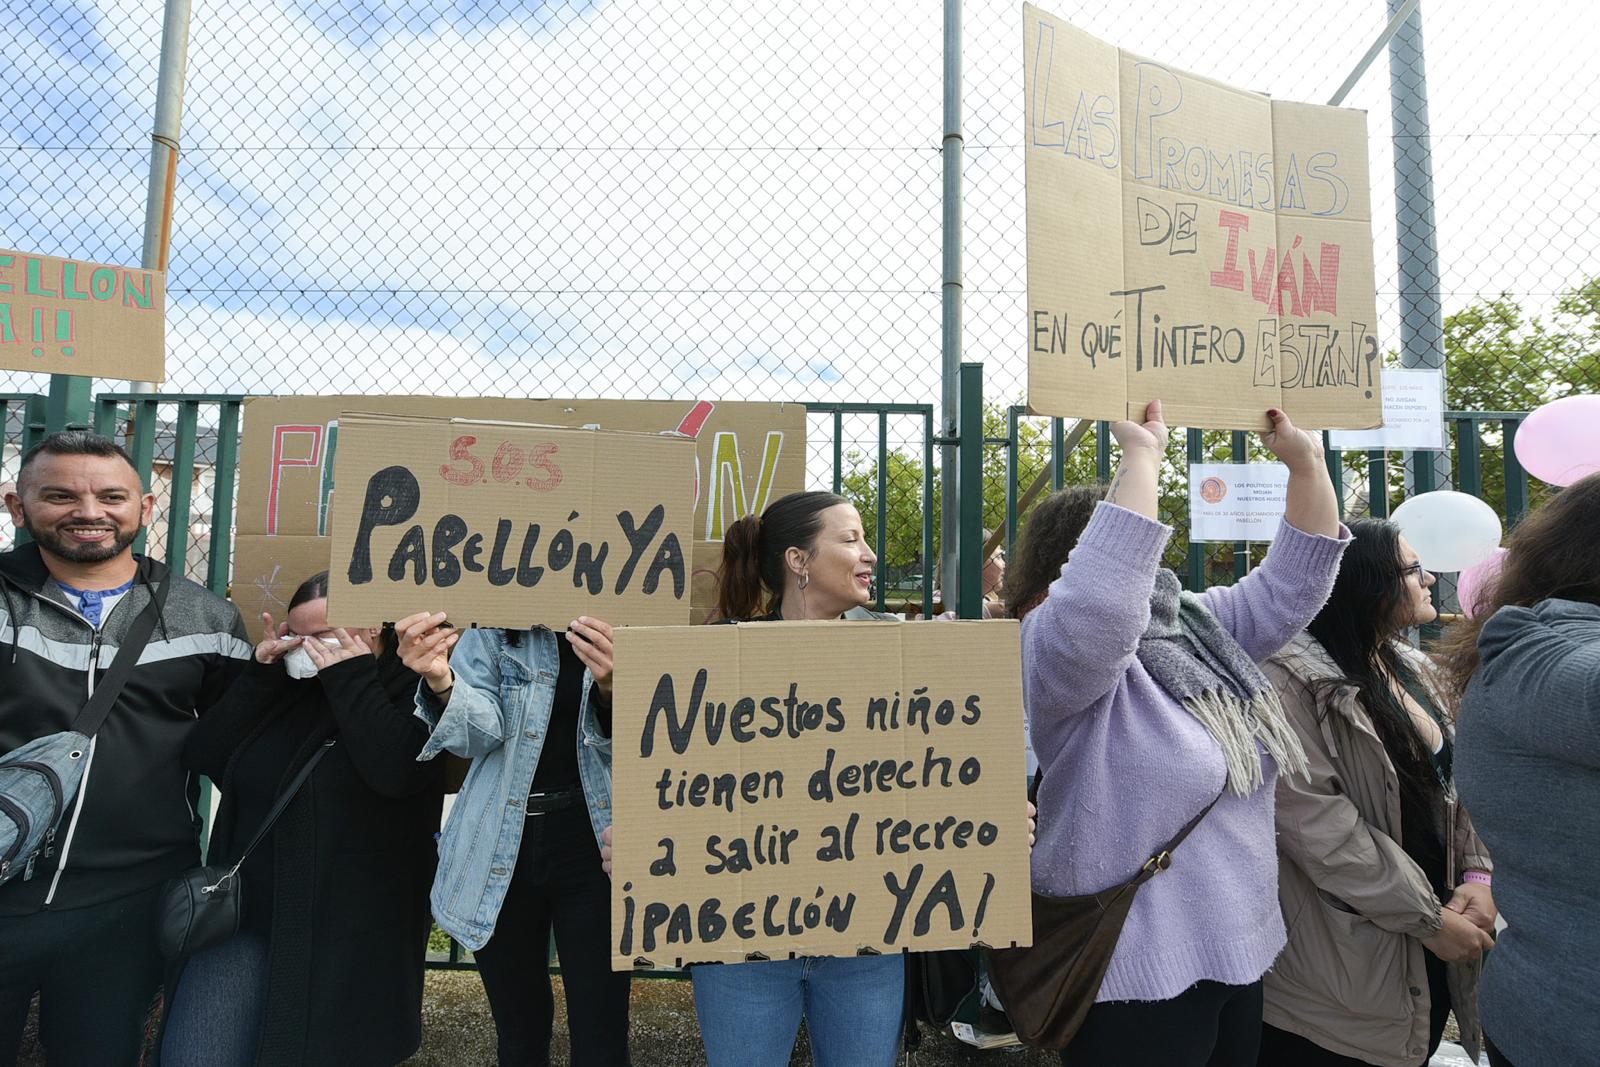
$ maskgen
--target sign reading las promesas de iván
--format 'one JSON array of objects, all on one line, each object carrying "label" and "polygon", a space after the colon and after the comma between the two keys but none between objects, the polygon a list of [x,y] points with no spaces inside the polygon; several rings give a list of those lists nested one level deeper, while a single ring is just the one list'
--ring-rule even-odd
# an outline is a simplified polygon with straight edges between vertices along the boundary
[{"label": "sign reading las promesas de iv\u00e1n", "polygon": [[1029,404],[1037,413],[1100,419],[1142,418],[1147,401],[1161,398],[1170,424],[1205,428],[1264,429],[1266,408],[1278,406],[1306,428],[1367,428],[1381,421],[1381,355],[1377,339],[1365,117],[1362,111],[1274,100],[1126,53],[1026,4],[1024,34],[1028,273]]}]

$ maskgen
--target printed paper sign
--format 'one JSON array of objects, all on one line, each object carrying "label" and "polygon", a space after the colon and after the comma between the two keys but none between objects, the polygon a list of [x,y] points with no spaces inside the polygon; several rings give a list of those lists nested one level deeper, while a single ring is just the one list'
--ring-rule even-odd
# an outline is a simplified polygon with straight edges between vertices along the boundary
[{"label": "printed paper sign", "polygon": [[1288,470],[1282,463],[1260,464],[1191,464],[1189,469],[1190,489],[1190,539],[1194,541],[1272,541],[1286,509]]},{"label": "printed paper sign", "polygon": [[370,626],[423,610],[446,612],[453,623],[525,628],[539,623],[559,630],[583,613],[624,625],[688,622],[689,545],[692,538],[694,446],[690,438],[487,422],[343,413],[336,477],[348,488],[333,499],[329,618],[335,626]]},{"label": "printed paper sign", "polygon": [[1406,369],[1386,367],[1382,373],[1383,389],[1383,426],[1372,430],[1330,432],[1331,447],[1343,450],[1399,449],[1418,450],[1443,450],[1449,447],[1444,421],[1445,385],[1443,371],[1436,369]]},{"label": "printed paper sign", "polygon": [[0,249],[0,369],[157,382],[164,380],[165,330],[164,274],[160,272]]},{"label": "printed paper sign", "polygon": [[1266,429],[1266,409],[1280,407],[1304,428],[1377,426],[1381,408],[1365,116],[1361,111],[1275,101],[1121,51],[1025,4],[1024,29],[1029,405],[1038,414],[1106,419],[1141,418],[1149,400],[1162,399],[1169,424],[1199,428]]},{"label": "printed paper sign", "polygon": [[338,415],[343,410],[377,410],[401,415],[498,420],[535,424],[650,432],[674,431],[695,440],[697,470],[691,591],[692,621],[703,622],[712,614],[716,597],[715,573],[725,526],[744,514],[761,512],[769,502],[803,487],[806,420],[804,405],[762,402],[562,400],[404,396],[253,397],[245,401],[231,595],[257,639],[263,610],[280,620],[293,590],[309,576],[330,566],[329,519],[339,441]]},{"label": "printed paper sign", "polygon": [[754,952],[773,958],[1030,943],[1032,934],[1026,817],[1019,625],[1009,620],[937,623],[826,622],[627,629],[617,632],[613,741],[614,776],[613,969],[743,959]]}]

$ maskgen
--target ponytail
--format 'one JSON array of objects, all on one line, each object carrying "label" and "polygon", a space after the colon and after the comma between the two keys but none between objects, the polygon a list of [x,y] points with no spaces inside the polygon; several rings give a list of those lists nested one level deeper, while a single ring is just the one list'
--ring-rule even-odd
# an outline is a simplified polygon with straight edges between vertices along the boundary
[{"label": "ponytail", "polygon": [[728,527],[724,536],[722,562],[719,568],[718,614],[723,619],[742,620],[779,611],[785,580],[785,553],[795,546],[811,554],[821,523],[821,512],[849,501],[832,492],[804,491],[791,493],[771,503],[760,517],[743,516]]},{"label": "ponytail", "polygon": [[747,619],[764,613],[766,596],[761,575],[760,545],[761,537],[761,518],[748,514],[728,526],[724,536],[722,559],[718,574],[719,579],[717,613],[723,619]]}]

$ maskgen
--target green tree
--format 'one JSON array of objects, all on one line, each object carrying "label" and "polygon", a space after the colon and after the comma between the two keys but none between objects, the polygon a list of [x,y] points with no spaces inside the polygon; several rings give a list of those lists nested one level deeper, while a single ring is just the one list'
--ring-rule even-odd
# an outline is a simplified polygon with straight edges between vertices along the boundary
[{"label": "green tree", "polygon": [[[1444,325],[1447,362],[1447,405],[1451,410],[1525,412],[1560,397],[1600,391],[1600,278],[1593,278],[1562,293],[1548,319],[1528,312],[1509,294],[1476,301],[1446,318]],[[1497,424],[1481,424],[1484,459],[1481,496],[1503,515],[1506,503],[1504,464],[1493,459],[1504,452],[1504,433]],[[1535,480],[1530,485],[1530,506],[1549,494],[1550,488]],[[1399,484],[1390,485],[1394,495],[1401,491]]]},{"label": "green tree", "polygon": [[1445,318],[1444,327],[1447,368],[1447,404],[1452,410],[1524,412],[1559,397],[1600,390],[1600,277],[1562,292],[1549,323],[1536,314],[1530,314],[1509,294],[1476,301]]},{"label": "green tree", "polygon": [[[924,516],[932,515],[934,526],[934,562],[940,555],[939,517],[942,505],[941,484],[936,476],[931,499],[924,500],[924,471],[921,455],[892,449],[887,455],[885,540],[879,550],[890,587],[910,594],[920,592],[922,575],[931,580],[935,563],[922,559]],[[870,537],[876,537],[877,509],[877,457],[854,450],[845,453],[841,493],[857,507]],[[1049,423],[1039,419],[1021,419],[1018,426],[1018,498],[1048,467],[1050,459]],[[984,455],[983,525],[991,530],[1003,527],[1006,515],[1007,449],[998,445],[986,445]],[[1064,464],[1067,484],[1094,479],[1095,466],[1093,436],[1084,439]],[[1007,410],[996,405],[985,405],[984,437],[992,442],[1007,438]]]}]

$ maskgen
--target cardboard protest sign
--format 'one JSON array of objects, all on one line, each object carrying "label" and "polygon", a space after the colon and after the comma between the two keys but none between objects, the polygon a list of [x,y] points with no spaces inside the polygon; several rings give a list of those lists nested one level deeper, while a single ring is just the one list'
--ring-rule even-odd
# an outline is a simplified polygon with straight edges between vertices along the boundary
[{"label": "cardboard protest sign", "polygon": [[1171,425],[1242,429],[1265,427],[1268,407],[1282,408],[1303,428],[1376,426],[1381,408],[1365,121],[1362,111],[1274,101],[1122,51],[1024,4],[1025,139],[1030,407],[1039,414],[1105,419],[1142,418],[1148,400],[1160,398]]},{"label": "cardboard protest sign", "polygon": [[336,470],[340,483],[352,488],[333,497],[329,619],[336,626],[371,626],[422,610],[443,611],[458,625],[564,628],[572,618],[588,613],[618,624],[680,623],[688,620],[689,549],[692,538],[694,443],[678,436],[346,412],[340,417],[341,441]]},{"label": "cardboard protest sign", "polygon": [[1194,541],[1273,541],[1286,508],[1288,468],[1281,463],[1211,464],[1196,463],[1189,466],[1190,492],[1190,539]]},{"label": "cardboard protest sign", "polygon": [[393,414],[500,420],[546,425],[585,426],[646,432],[675,431],[694,439],[697,466],[691,621],[707,620],[715,606],[715,574],[723,531],[734,518],[764,509],[768,502],[803,487],[806,419],[803,405],[761,402],[553,400],[408,396],[253,397],[245,402],[231,595],[257,639],[260,613],[269,611],[279,620],[294,589],[307,577],[330,566],[329,519],[339,441],[338,414],[344,410],[376,410]]},{"label": "cardboard protest sign", "polygon": [[1389,449],[1444,450],[1450,446],[1444,422],[1445,396],[1444,372],[1438,369],[1406,369],[1386,367],[1382,370],[1383,392],[1383,418],[1381,427],[1371,430],[1333,431],[1330,435],[1330,447],[1342,450]]},{"label": "cardboard protest sign", "polygon": [[160,272],[0,249],[0,369],[160,382],[165,378],[164,274]]},{"label": "cardboard protest sign", "polygon": [[619,629],[615,641],[612,927],[614,969],[704,961],[739,961],[756,952],[772,958],[1031,943],[1019,625],[1007,620],[951,623],[819,622]]}]

